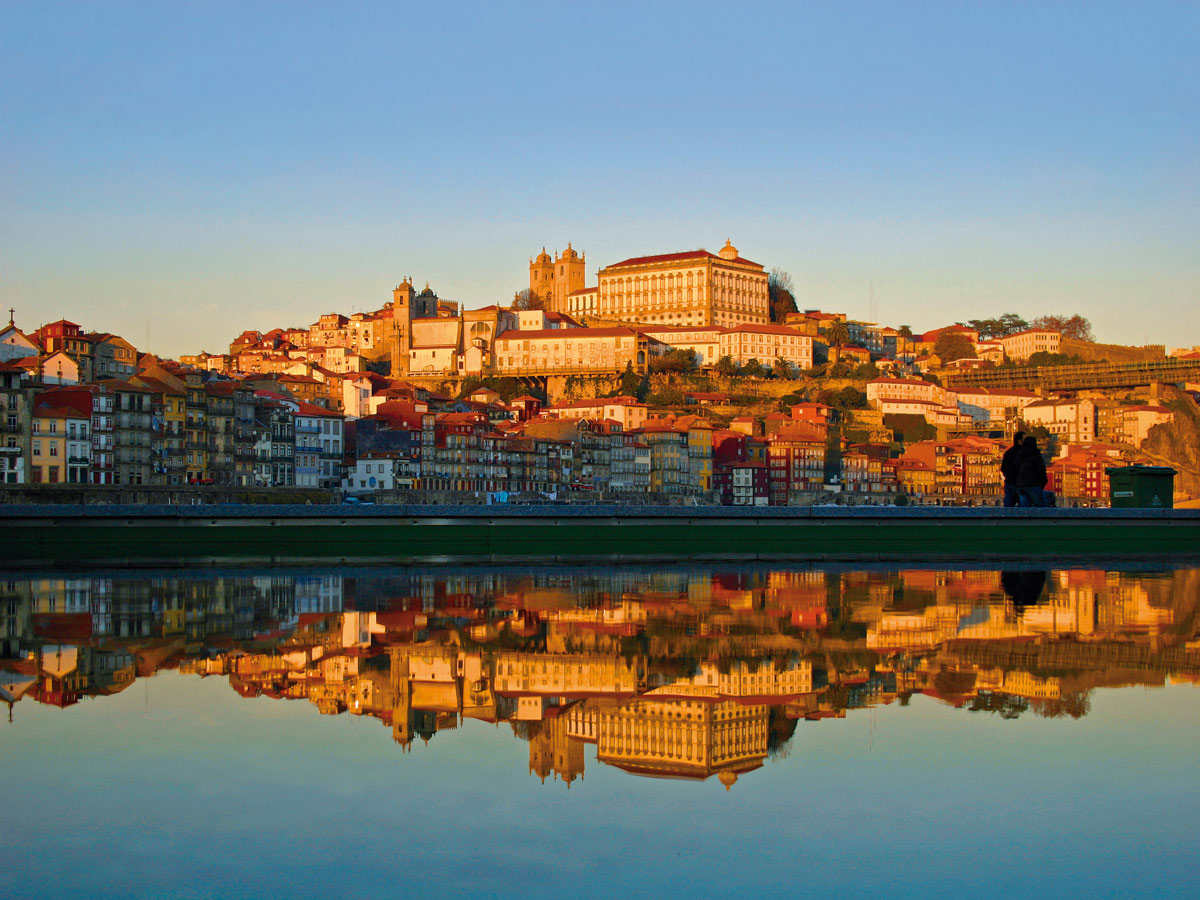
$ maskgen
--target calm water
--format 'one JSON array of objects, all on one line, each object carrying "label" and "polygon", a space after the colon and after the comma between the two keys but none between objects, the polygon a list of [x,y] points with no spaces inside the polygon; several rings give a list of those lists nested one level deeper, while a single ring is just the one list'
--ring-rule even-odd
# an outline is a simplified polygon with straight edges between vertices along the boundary
[{"label": "calm water", "polygon": [[6,847],[0,889],[3,897],[397,896],[743,896],[765,890],[820,897],[1196,896],[1200,815],[1200,569],[994,571],[989,570],[725,568],[370,570],[90,573],[0,578],[0,763],[5,781],[0,816]]}]

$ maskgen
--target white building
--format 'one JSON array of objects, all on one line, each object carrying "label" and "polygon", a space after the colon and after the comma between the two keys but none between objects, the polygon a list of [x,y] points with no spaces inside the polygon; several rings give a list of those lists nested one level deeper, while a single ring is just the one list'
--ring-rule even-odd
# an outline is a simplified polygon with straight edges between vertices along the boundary
[{"label": "white building", "polygon": [[720,356],[728,355],[735,363],[742,364],[754,359],[767,366],[773,366],[775,359],[781,359],[803,370],[813,368],[813,338],[787,326],[764,324],[744,324],[725,331],[720,337]]},{"label": "white building", "polygon": [[1022,417],[1027,424],[1043,426],[1052,434],[1057,435],[1061,441],[1073,443],[1092,443],[1096,441],[1096,406],[1092,400],[1071,399],[1073,400],[1041,400],[1028,404],[1023,408]]}]

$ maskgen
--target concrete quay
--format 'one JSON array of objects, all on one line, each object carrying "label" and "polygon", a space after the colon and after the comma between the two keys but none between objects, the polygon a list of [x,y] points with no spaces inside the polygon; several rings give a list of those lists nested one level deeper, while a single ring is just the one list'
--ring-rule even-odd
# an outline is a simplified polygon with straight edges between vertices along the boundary
[{"label": "concrete quay", "polygon": [[524,563],[611,560],[647,561],[736,560],[887,561],[922,565],[941,560],[1085,559],[1167,559],[1200,555],[1200,510],[821,507],[758,508],[626,506],[197,506],[13,506],[0,507],[0,566],[11,569],[51,566],[131,566],[204,565],[219,561],[263,565],[367,563],[410,564],[459,562]]}]

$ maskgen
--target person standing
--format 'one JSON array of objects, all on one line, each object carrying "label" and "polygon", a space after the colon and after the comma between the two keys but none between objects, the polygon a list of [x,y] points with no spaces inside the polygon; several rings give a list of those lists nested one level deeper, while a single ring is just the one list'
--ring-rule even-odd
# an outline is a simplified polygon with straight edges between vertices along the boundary
[{"label": "person standing", "polygon": [[1002,457],[1000,468],[1003,479],[1003,505],[1007,508],[1019,506],[1020,500],[1020,494],[1017,484],[1017,476],[1022,446],[1025,435],[1024,431],[1018,431],[1014,434],[1012,446],[1006,450]]},{"label": "person standing", "polygon": [[1017,472],[1017,485],[1020,495],[1020,506],[1025,507],[1045,507],[1045,489],[1048,479],[1045,463],[1037,446],[1036,438],[1030,435],[1025,437],[1022,445]]}]

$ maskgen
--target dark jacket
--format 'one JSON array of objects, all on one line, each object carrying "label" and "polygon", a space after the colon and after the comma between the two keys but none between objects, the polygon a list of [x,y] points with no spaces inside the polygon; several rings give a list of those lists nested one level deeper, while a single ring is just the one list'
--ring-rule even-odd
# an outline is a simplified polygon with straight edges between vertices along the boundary
[{"label": "dark jacket", "polygon": [[1016,484],[1017,474],[1019,467],[1021,449],[1021,445],[1013,445],[1003,454],[1000,466],[1000,470],[1006,484]]},{"label": "dark jacket", "polygon": [[1039,450],[1022,447],[1017,472],[1016,481],[1017,487],[1022,488],[1031,487],[1044,488],[1048,481],[1045,464]]}]

